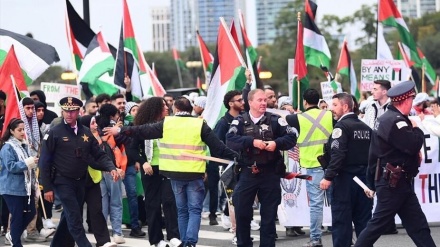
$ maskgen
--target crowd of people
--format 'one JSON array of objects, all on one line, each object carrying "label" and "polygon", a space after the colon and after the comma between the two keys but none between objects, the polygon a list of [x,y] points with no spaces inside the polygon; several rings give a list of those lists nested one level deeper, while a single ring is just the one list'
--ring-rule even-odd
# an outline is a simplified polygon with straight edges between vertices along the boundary
[{"label": "crowd of people", "polygon": [[[291,97],[277,95],[271,87],[251,90],[251,76],[246,72],[248,80],[242,91],[232,90],[225,94],[223,104],[227,110],[212,130],[202,118],[207,97],[195,95],[151,97],[140,102],[133,102],[130,94],[98,95],[84,102],[74,97],[60,99],[61,117],[47,109],[44,92],[37,90],[21,100],[19,106],[21,119],[15,118],[1,124],[7,126],[1,136],[0,165],[0,193],[2,197],[2,233],[6,238],[6,244],[20,247],[22,239],[28,242],[43,242],[53,235],[51,246],[92,246],[86,236],[82,218],[87,217],[87,231],[94,234],[98,246],[110,247],[125,243],[121,225],[125,224],[131,228],[129,236],[137,238],[148,238],[149,244],[158,247],[197,246],[202,215],[206,215],[210,225],[218,225],[217,214],[221,214],[221,225],[232,233],[232,244],[245,247],[252,246],[251,230],[260,230],[260,246],[275,246],[277,209],[281,201],[280,178],[285,177],[284,151],[293,150],[303,171],[313,179],[306,181],[306,190],[310,208],[310,239],[303,247],[321,247],[324,200],[331,201],[332,224],[331,231],[334,246],[371,246],[383,234],[397,233],[393,218],[398,213],[409,235],[417,246],[435,246],[427,222],[412,188],[413,178],[418,173],[419,154],[423,141],[423,133],[408,115],[418,115],[425,129],[439,136],[440,115],[439,100],[422,93],[416,94],[413,81],[405,81],[392,88],[389,81],[375,81],[371,96],[360,103],[349,93],[336,93],[330,102],[321,99],[318,91],[310,88],[303,93],[303,111],[294,108]],[[301,226],[286,226],[286,236],[305,235]],[[52,220],[52,208],[62,207],[61,218],[57,226]],[[6,95],[0,91],[0,114],[4,114]],[[231,166],[209,160],[210,156],[230,160]],[[235,175],[227,184],[221,176],[229,170]],[[260,208],[261,222],[253,221],[255,208]],[[369,188],[363,190],[353,180],[354,175]],[[375,193],[378,199],[376,210],[372,212]],[[83,215],[83,205],[87,205],[87,216]],[[130,216],[128,222],[124,222],[123,214]],[[148,224],[147,233],[142,230],[143,224]],[[276,114],[269,108],[284,110]],[[110,234],[107,225],[109,220],[112,229]],[[353,227],[357,241],[353,241]],[[433,113],[434,119],[425,116]],[[124,194],[127,202],[124,208]]]}]

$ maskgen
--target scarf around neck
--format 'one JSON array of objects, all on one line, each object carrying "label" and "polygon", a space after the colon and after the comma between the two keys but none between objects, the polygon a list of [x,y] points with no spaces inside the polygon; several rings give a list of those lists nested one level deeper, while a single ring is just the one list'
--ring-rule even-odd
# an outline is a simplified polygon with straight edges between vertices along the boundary
[{"label": "scarf around neck", "polygon": [[[26,141],[20,141],[14,137],[10,137],[6,143],[8,143],[13,149],[17,155],[19,161],[25,162],[26,159],[30,157],[29,152],[29,147]],[[39,186],[38,185],[38,181],[36,178],[35,173],[35,169],[30,169],[28,168],[27,170],[23,171],[25,178],[25,186],[27,194],[29,198],[27,203],[30,203],[30,198],[32,190],[32,189],[37,190],[38,190]]]}]

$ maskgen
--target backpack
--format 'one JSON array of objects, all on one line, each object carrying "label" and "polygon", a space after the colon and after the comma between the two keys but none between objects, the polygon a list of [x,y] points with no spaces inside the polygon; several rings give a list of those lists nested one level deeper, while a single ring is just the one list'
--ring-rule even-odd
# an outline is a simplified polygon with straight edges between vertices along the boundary
[{"label": "backpack", "polygon": [[116,167],[125,171],[127,166],[128,160],[125,150],[125,146],[123,145],[117,146],[114,138],[113,135],[107,135],[101,137],[102,142],[100,143],[100,147],[106,152],[114,163]]}]

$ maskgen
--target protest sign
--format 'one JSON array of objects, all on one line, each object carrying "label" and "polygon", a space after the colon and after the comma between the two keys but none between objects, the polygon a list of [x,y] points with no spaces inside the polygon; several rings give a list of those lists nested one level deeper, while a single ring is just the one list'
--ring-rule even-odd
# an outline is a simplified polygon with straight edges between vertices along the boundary
[{"label": "protest sign", "polygon": [[380,60],[362,59],[361,66],[361,91],[371,91],[373,86],[373,82],[377,80],[386,80],[390,81],[392,86],[393,86],[402,81],[408,80],[411,74],[411,70],[406,66],[403,60]]},{"label": "protest sign", "polygon": [[47,108],[53,111],[59,115],[60,115],[61,109],[59,105],[59,101],[61,98],[70,96],[72,97],[81,98],[81,91],[78,85],[66,84],[56,83],[42,82],[40,87],[43,92],[45,93],[46,97]]}]

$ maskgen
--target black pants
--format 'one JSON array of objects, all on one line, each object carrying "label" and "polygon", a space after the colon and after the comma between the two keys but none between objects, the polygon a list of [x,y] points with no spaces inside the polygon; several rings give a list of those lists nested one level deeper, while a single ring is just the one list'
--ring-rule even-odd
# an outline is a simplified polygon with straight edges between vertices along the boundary
[{"label": "black pants", "polygon": [[250,235],[250,225],[253,215],[253,203],[257,194],[261,207],[260,212],[261,218],[260,239],[260,246],[271,247],[275,247],[275,242],[276,230],[275,223],[277,212],[277,208],[281,201],[281,197],[280,176],[273,171],[261,174],[253,175],[250,168],[243,168],[240,174],[238,182],[234,189],[232,202],[235,208],[236,225],[237,245],[240,247],[252,247],[253,245]]},{"label": "black pants", "polygon": [[164,236],[162,232],[162,208],[165,218],[165,226],[168,240],[175,238],[180,239],[180,236],[178,228],[177,215],[177,210],[175,198],[171,186],[170,180],[159,174],[158,166],[153,166],[153,175],[149,176],[142,173],[142,181],[145,193],[145,204],[147,216],[148,228],[148,238],[151,245],[156,245],[162,240],[164,240]]},{"label": "black pants", "polygon": [[208,162],[206,171],[208,177],[207,181],[208,185],[209,201],[209,205],[210,217],[214,217],[215,218],[219,203],[219,179],[220,181],[219,168],[217,164],[218,163],[209,163]]},{"label": "black pants", "polygon": [[[333,190],[331,211],[332,213],[332,232],[333,246],[344,247],[350,247],[352,240],[352,222],[354,225],[357,238],[362,230],[366,227],[367,223],[371,218],[371,213],[373,205],[373,200],[368,198],[365,194],[362,188],[353,181],[354,175],[342,172],[333,180]],[[365,184],[365,175],[357,175]]]},{"label": "black pants", "polygon": [[416,246],[421,247],[432,247],[436,246],[431,236],[429,227],[425,216],[422,210],[417,197],[413,190],[412,183],[406,179],[402,179],[398,182],[397,187],[393,188],[389,187],[388,183],[389,182],[382,178],[376,183],[377,203],[373,217],[369,222],[358,238],[355,244],[356,247],[372,247],[377,240],[386,229],[390,222],[394,220],[395,215],[398,214],[402,221],[404,227]]},{"label": "black pants", "polygon": [[82,215],[81,208],[84,201],[85,191],[85,178],[77,180],[61,176],[56,176],[53,185],[54,190],[58,195],[63,207],[63,211],[61,215],[61,219],[56,232],[51,243],[51,247],[70,247],[72,238],[76,243],[78,247],[92,247],[86,236],[82,221]]},{"label": "black pants", "polygon": [[3,232],[6,233],[8,229],[9,215],[9,210],[5,200],[3,199],[2,198],[1,220],[1,224],[3,227]]},{"label": "black pants", "polygon": [[29,198],[28,196],[23,196],[3,195],[3,198],[6,202],[10,210],[11,216],[10,232],[12,240],[12,245],[18,247],[22,247],[21,240],[21,236],[24,231],[29,223],[31,222],[34,217],[36,213],[34,197],[35,197],[33,193],[30,197],[30,202],[28,202]]}]

